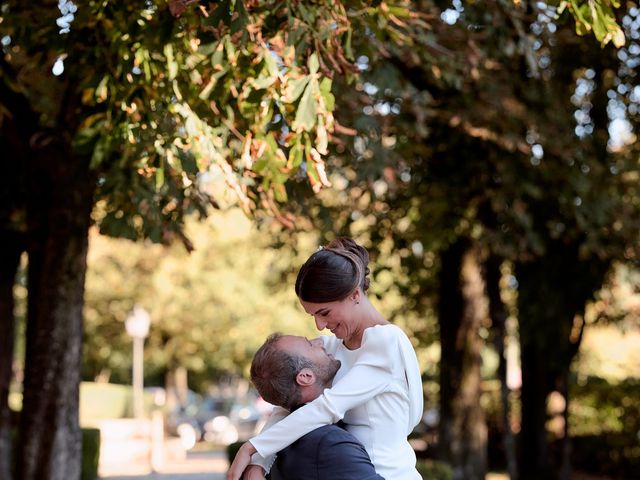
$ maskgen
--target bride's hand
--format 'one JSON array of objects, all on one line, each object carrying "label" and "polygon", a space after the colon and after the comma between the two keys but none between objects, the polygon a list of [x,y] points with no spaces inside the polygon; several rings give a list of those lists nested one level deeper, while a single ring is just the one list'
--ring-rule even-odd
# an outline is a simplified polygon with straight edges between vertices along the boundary
[{"label": "bride's hand", "polygon": [[265,471],[261,466],[257,465],[249,465],[245,470],[242,479],[245,480],[265,480]]},{"label": "bride's hand", "polygon": [[251,461],[251,457],[256,450],[251,443],[247,441],[240,447],[227,473],[226,480],[240,480],[243,473]]}]

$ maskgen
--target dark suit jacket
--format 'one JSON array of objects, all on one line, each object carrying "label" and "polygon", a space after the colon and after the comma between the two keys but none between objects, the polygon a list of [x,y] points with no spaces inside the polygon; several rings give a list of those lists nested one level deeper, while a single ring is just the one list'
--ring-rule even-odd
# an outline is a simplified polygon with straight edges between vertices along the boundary
[{"label": "dark suit jacket", "polygon": [[276,460],[271,470],[271,480],[384,480],[375,470],[365,449],[353,435],[336,425],[328,425],[319,428],[309,433],[278,453]]}]

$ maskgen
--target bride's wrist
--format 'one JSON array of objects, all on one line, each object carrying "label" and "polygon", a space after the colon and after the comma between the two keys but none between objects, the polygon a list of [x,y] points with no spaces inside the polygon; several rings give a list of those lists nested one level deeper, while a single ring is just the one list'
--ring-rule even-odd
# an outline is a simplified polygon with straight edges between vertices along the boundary
[{"label": "bride's wrist", "polygon": [[252,455],[258,451],[256,449],[250,441],[248,441],[244,443],[241,448],[242,448],[250,455]]}]

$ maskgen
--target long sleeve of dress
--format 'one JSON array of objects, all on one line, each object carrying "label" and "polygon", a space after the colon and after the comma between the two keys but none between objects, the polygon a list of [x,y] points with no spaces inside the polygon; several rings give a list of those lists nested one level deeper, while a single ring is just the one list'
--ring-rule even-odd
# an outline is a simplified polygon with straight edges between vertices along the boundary
[{"label": "long sleeve of dress", "polygon": [[[279,406],[275,406],[269,418],[261,430],[263,432],[270,428],[289,414],[289,411]],[[251,462],[252,465],[259,465],[264,469],[265,473],[269,473],[276,458],[275,454],[264,457],[258,453],[252,455]]]},{"label": "long sleeve of dress", "polygon": [[250,440],[260,455],[267,456],[276,453],[311,431],[321,426],[334,423],[343,418],[347,411],[366,402],[386,390],[392,380],[392,369],[391,360],[395,356],[389,354],[389,350],[397,348],[397,342],[387,334],[387,330],[380,329],[380,334],[372,335],[365,335],[356,361],[351,369],[335,384],[316,399],[292,413],[270,428]]},{"label": "long sleeve of dress", "polygon": [[424,403],[421,375],[415,352],[411,343],[407,337],[402,335],[399,342],[399,349],[405,371],[408,386],[409,404],[409,423],[407,426],[407,435],[409,435],[422,418]]}]

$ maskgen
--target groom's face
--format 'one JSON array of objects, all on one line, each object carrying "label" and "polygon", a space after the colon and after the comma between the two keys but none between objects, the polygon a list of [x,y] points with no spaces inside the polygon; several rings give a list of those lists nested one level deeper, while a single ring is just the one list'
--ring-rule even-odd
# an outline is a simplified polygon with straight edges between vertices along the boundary
[{"label": "groom's face", "polygon": [[291,355],[304,357],[311,362],[319,384],[324,387],[330,387],[336,373],[340,367],[341,362],[332,355],[327,353],[324,347],[322,340],[318,338],[311,340],[304,337],[287,335],[282,337],[279,341],[279,348],[285,351]]}]

